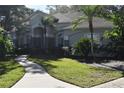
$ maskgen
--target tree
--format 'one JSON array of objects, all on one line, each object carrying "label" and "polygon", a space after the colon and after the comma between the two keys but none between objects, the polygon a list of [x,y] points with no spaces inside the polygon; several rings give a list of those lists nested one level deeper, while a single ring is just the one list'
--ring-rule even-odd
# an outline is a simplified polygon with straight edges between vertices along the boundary
[{"label": "tree", "polygon": [[[114,26],[113,26],[112,30],[107,31],[105,34],[106,37],[111,41],[110,44],[114,46],[113,50],[115,51],[116,50],[117,57],[115,58],[119,57],[120,58],[124,58],[124,50],[123,52],[124,48],[124,15],[123,17],[124,13],[124,6],[122,5],[116,5],[111,6],[102,6],[101,11],[99,11],[100,16],[101,16],[113,22]],[[101,12],[102,11],[104,12]]]},{"label": "tree", "polygon": [[11,13],[11,27],[13,27],[13,26],[17,28],[19,30],[17,31],[22,31],[26,28],[25,25],[21,24],[33,13],[33,10],[28,8],[24,6],[18,6],[18,7],[13,9]]},{"label": "tree", "polygon": [[31,15],[33,11],[34,10],[32,10],[28,8],[23,5],[1,5],[0,8],[0,13],[2,18],[4,16],[5,17],[4,20],[3,26],[5,30],[9,31],[13,28],[11,27],[14,26],[18,28],[19,30],[21,27],[21,23],[28,17],[30,16],[28,15]]},{"label": "tree", "polygon": [[9,37],[7,32],[6,34],[6,31],[4,29],[0,28],[0,59],[1,59],[5,58],[6,54],[12,52],[13,48],[13,44],[10,37]]},{"label": "tree", "polygon": [[124,39],[124,15],[123,17],[124,13],[124,6],[122,5],[115,5],[117,6],[113,5],[111,6],[101,6],[101,11],[98,12],[100,16],[101,16],[107,19],[108,20],[112,21],[114,25],[113,29],[116,29],[118,31],[119,30],[121,34],[123,41]]},{"label": "tree", "polygon": [[3,16],[5,16],[4,23],[4,29],[9,30],[10,28],[10,22],[13,21],[9,18],[11,18],[11,14],[13,9],[18,7],[19,6],[15,6],[11,5],[13,6],[9,5],[3,5],[1,6],[0,7],[0,14]]},{"label": "tree", "polygon": [[93,44],[94,44],[93,31],[94,33],[93,26],[93,17],[96,16],[97,10],[98,8],[99,10],[99,6],[91,5],[93,6],[89,5],[85,5],[87,6],[82,6],[81,11],[82,12],[84,13],[82,14],[85,14],[86,17],[83,16],[85,15],[82,15],[81,17],[74,21],[73,26],[73,28],[75,31],[79,23],[80,24],[82,21],[87,20],[88,20],[90,33],[91,33],[91,53],[93,57],[94,58],[95,58],[94,53]]},{"label": "tree", "polygon": [[27,25],[25,24],[24,23],[33,12],[33,10],[28,8],[23,5],[1,5],[0,8],[0,23],[1,27],[5,29],[6,33],[11,32],[9,33],[13,33],[14,32],[17,38],[16,37],[16,42],[12,41],[16,44],[14,44],[17,48],[18,46],[18,44],[16,43],[18,40],[18,32],[19,34],[23,31],[26,31]]},{"label": "tree", "polygon": [[45,48],[49,47],[47,45],[46,35],[47,31],[47,27],[55,28],[55,25],[54,24],[58,22],[58,19],[57,19],[52,16],[45,16],[47,17],[43,17],[41,20],[42,25],[43,23],[44,36],[44,48]]},{"label": "tree", "polygon": [[105,39],[109,39],[114,42],[118,41],[119,39],[120,41],[121,35],[120,31],[116,29],[112,29],[111,31],[105,31],[104,33],[104,37]]}]

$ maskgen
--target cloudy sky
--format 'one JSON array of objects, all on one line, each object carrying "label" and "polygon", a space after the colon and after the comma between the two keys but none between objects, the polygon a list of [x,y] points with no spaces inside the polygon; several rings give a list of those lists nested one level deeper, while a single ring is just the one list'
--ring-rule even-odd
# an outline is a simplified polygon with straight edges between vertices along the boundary
[{"label": "cloudy sky", "polygon": [[47,7],[47,5],[26,5],[26,7],[31,8],[35,10],[40,10],[44,12],[48,13],[50,12],[46,9]]}]

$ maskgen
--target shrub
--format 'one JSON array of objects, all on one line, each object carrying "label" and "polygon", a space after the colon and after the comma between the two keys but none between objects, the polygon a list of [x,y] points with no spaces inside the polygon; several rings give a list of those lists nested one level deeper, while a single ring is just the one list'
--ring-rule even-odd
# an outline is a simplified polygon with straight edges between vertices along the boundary
[{"label": "shrub", "polygon": [[[86,59],[91,52],[91,39],[87,38],[82,38],[78,41],[80,42],[76,42],[78,43],[76,44],[74,50],[75,48],[75,54],[78,55],[84,56]],[[98,44],[94,41],[93,47],[94,49],[94,53],[97,52],[98,48]]]},{"label": "shrub", "polygon": [[91,40],[87,38],[81,38],[78,43],[77,43],[75,47],[76,49],[76,53],[85,57],[86,59],[89,53],[90,53],[91,45]]},{"label": "shrub", "polygon": [[0,27],[0,58],[4,58],[6,54],[12,52],[13,48],[13,44],[10,37],[6,34],[5,35],[6,32],[2,29]]},{"label": "shrub", "polygon": [[120,31],[118,29],[114,28],[110,31],[105,31],[104,34],[104,38],[107,39],[111,40],[112,41],[118,41],[120,39],[121,35]]},{"label": "shrub", "polygon": [[120,31],[118,29],[114,28],[110,31],[106,31],[104,34],[104,38],[108,40],[109,41],[108,44],[105,46],[105,50],[109,56],[109,54],[113,55],[113,57],[116,56],[116,58],[120,58],[119,57],[123,58],[124,56],[123,57],[124,53],[124,50],[123,52],[124,48],[124,40],[121,38],[123,38]]}]

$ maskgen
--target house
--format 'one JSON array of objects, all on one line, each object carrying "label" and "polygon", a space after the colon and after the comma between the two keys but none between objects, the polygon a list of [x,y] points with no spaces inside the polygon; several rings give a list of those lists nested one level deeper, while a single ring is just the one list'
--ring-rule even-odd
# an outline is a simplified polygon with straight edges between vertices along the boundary
[{"label": "house", "polygon": [[[43,30],[44,26],[41,20],[43,17],[48,16],[48,14],[41,12],[38,11],[33,14],[24,22],[23,21],[23,25],[26,25],[26,29],[23,31],[17,31],[13,33],[13,38],[16,44],[16,47],[21,48],[26,48],[36,51],[44,50],[49,48],[53,49],[53,48],[55,49],[56,47],[69,46],[73,47],[82,37],[90,38],[90,34],[88,21],[86,20],[79,25],[77,29],[77,31],[73,31],[72,28],[72,22],[76,19],[83,15],[82,13],[78,12],[73,12],[73,11],[66,13],[58,13],[51,15],[54,17],[58,19],[59,20],[57,24],[56,22],[56,30],[49,26],[47,26],[46,31]],[[110,22],[102,18],[97,18],[96,16],[93,20],[94,33],[93,35],[95,39],[96,39],[98,43],[102,44],[103,42],[102,43],[103,34],[106,30],[110,30],[113,26],[114,25]]]},{"label": "house", "polygon": [[12,31],[11,35],[15,44],[16,48],[21,49],[30,49],[36,51],[43,50],[49,48],[54,48],[55,46],[55,36],[53,28],[49,26],[46,26],[46,31],[44,31],[44,25],[41,21],[42,18],[48,16],[48,14],[38,11],[34,13],[31,16],[23,22],[22,25],[25,25],[26,27],[24,31]]},{"label": "house", "polygon": [[[72,22],[76,19],[83,15],[83,13],[77,12],[70,11],[72,12],[64,13],[57,13],[53,15],[55,17],[59,19],[59,23],[58,21],[56,28],[57,27],[56,41],[56,45],[57,47],[66,46],[71,46],[73,47],[80,39],[81,38],[83,37],[90,38],[90,34],[88,21],[86,20],[85,20],[80,24],[78,26],[76,31],[73,31],[72,28]],[[110,30],[113,26],[112,22],[106,20],[102,18],[95,17],[93,20],[94,34],[93,33],[94,39],[96,39],[98,43],[102,44],[103,42],[102,43],[103,34],[106,30]]]},{"label": "house", "polygon": [[48,16],[48,14],[41,12],[39,12],[39,11],[35,13],[31,15],[31,16],[28,20],[27,22],[29,22],[30,34],[30,40],[27,42],[30,42],[30,48],[33,49],[31,48],[36,49],[43,49],[50,48],[54,48],[54,44],[55,46],[54,41],[54,36],[55,38],[54,33],[54,32],[53,28],[47,25],[46,30],[45,32],[44,29],[44,25],[41,21],[42,18]]}]

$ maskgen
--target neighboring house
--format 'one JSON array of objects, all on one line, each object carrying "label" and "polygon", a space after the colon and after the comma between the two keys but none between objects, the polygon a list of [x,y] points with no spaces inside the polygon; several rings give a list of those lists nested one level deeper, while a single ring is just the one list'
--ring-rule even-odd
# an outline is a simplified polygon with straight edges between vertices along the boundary
[{"label": "neighboring house", "polygon": [[[57,28],[56,41],[56,45],[57,47],[66,46],[72,46],[72,47],[81,39],[79,38],[87,37],[85,38],[90,38],[90,34],[88,21],[86,20],[80,24],[79,25],[77,28],[77,30],[75,31],[72,30],[72,22],[76,19],[83,15],[82,13],[78,12],[70,12],[68,13],[57,13],[53,15],[55,17],[59,19],[59,22],[57,24]],[[102,18],[98,18],[96,16],[93,20],[94,34],[93,33],[94,39],[95,39],[99,42],[98,43],[102,44],[103,42],[102,43],[103,34],[106,30],[110,30],[113,26],[114,25],[110,22]]]}]

